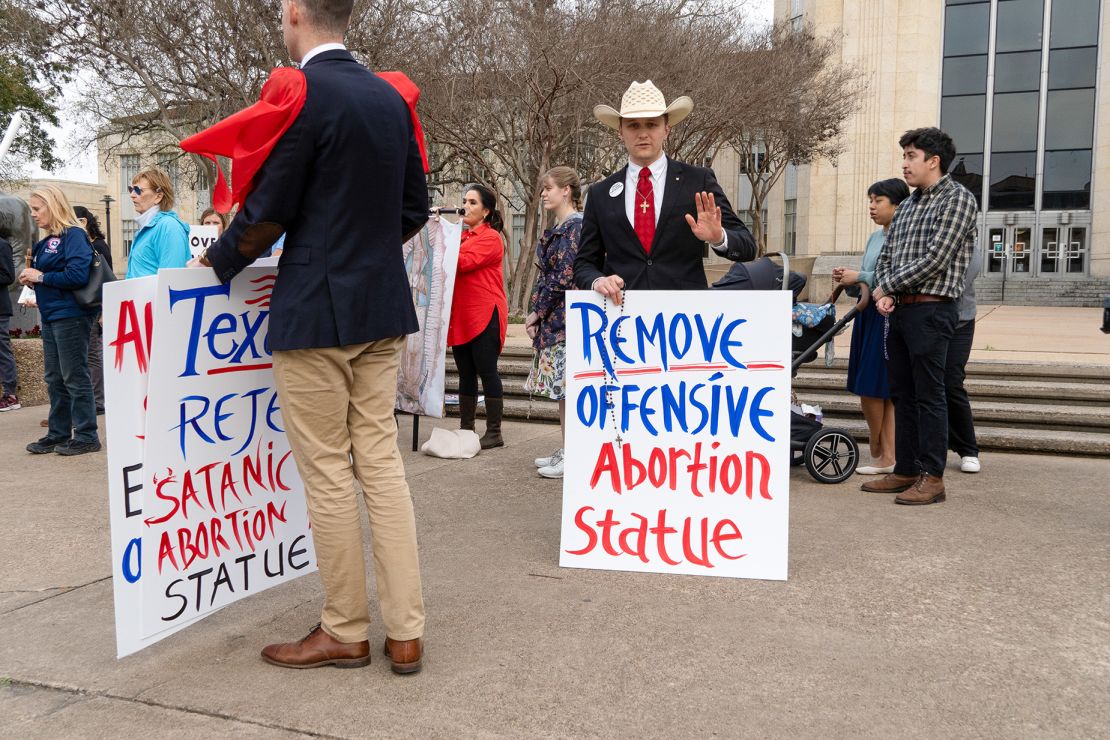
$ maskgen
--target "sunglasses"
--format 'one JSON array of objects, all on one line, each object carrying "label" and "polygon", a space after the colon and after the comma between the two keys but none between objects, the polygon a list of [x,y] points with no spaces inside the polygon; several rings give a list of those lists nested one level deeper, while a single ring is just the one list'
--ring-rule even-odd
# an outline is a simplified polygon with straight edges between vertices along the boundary
[{"label": "sunglasses", "polygon": [[[133,185],[127,187],[127,192],[132,193],[137,196],[141,196],[144,191],[142,187]],[[153,188],[153,192],[161,192],[161,188],[157,187]]]}]

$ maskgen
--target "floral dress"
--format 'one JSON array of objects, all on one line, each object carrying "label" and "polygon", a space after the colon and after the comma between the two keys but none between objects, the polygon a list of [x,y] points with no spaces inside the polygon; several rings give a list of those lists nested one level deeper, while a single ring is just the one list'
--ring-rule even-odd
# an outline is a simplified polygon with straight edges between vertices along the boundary
[{"label": "floral dress", "polygon": [[531,299],[531,309],[539,318],[538,332],[533,341],[534,350],[533,365],[524,387],[527,392],[548,397],[554,400],[562,400],[565,396],[565,291],[574,288],[573,273],[575,257],[578,251],[582,226],[582,213],[575,212],[559,224],[545,232],[537,244],[536,253],[539,274]]}]

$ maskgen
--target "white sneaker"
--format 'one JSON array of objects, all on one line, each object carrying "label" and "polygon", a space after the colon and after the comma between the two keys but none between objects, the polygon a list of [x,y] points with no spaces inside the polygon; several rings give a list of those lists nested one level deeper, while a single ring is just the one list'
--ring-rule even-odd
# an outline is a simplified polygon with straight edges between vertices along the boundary
[{"label": "white sneaker", "polygon": [[981,469],[979,458],[972,456],[961,457],[961,463],[960,468],[963,473],[979,473]]},{"label": "white sneaker", "polygon": [[543,467],[538,470],[538,474],[542,477],[552,479],[562,479],[564,472],[564,461],[561,455],[560,455],[557,461],[551,465]]},{"label": "white sneaker", "polygon": [[540,468],[549,467],[561,461],[563,457],[563,448],[559,448],[551,457],[536,458],[534,461],[535,467]]},{"label": "white sneaker", "polygon": [[886,466],[861,466],[856,469],[856,474],[863,475],[880,475],[894,472],[894,465]]}]

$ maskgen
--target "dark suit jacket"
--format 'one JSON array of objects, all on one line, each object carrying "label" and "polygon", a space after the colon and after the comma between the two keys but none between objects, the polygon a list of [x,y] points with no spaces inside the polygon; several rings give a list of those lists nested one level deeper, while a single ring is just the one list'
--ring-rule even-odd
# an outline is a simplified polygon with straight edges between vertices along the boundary
[{"label": "dark suit jacket", "polygon": [[581,241],[574,269],[575,284],[582,289],[589,289],[597,277],[615,274],[624,278],[626,289],[706,289],[707,285],[702,259],[705,243],[695,237],[685,219],[686,213],[696,217],[695,193],[704,191],[714,194],[716,204],[722,209],[722,224],[727,236],[726,257],[733,261],[753,260],[756,253],[754,238],[732,210],[712,171],[668,158],[666,184],[650,255],[644,251],[625,213],[625,192],[611,197],[610,188],[616,183],[625,183],[627,166],[589,188],[584,214]]},{"label": "dark suit jacket", "polygon": [[0,238],[0,316],[12,316],[13,310],[9,288],[15,280],[16,275],[11,245],[6,239]]},{"label": "dark suit jacket", "polygon": [[220,240],[208,250],[208,258],[220,280],[226,282],[254,260],[237,249],[247,227],[264,222],[278,223],[287,234],[271,301],[268,344],[275,350],[334,347],[361,343],[413,333],[418,325],[402,257],[402,243],[428,220],[427,184],[406,103],[392,86],[362,66],[346,50],[331,50],[315,55],[304,68],[307,84],[306,102],[298,117],[270,153],[239,213]]}]

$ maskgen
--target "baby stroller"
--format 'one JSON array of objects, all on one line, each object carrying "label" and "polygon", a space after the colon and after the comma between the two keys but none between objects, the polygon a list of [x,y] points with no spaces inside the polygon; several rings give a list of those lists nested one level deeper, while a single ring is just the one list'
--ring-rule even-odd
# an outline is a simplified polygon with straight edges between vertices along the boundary
[{"label": "baby stroller", "polygon": [[[789,271],[789,257],[782,252],[770,254],[751,262],[734,264],[725,276],[712,285],[713,289],[734,290],[791,290],[793,295],[795,323],[792,340],[792,378],[802,365],[816,359],[818,350],[833,339],[856,315],[865,309],[870,300],[870,289],[865,283],[859,283],[860,295],[857,303],[837,320],[834,305],[844,286],[836,287],[825,304],[818,306],[798,302],[798,296],[807,283],[802,275]],[[817,420],[791,409],[791,465],[804,464],[812,477],[820,483],[831,484],[843,482],[854,474],[859,461],[859,447],[848,430],[824,426]],[[776,256],[782,259],[782,267],[771,259]]]}]

